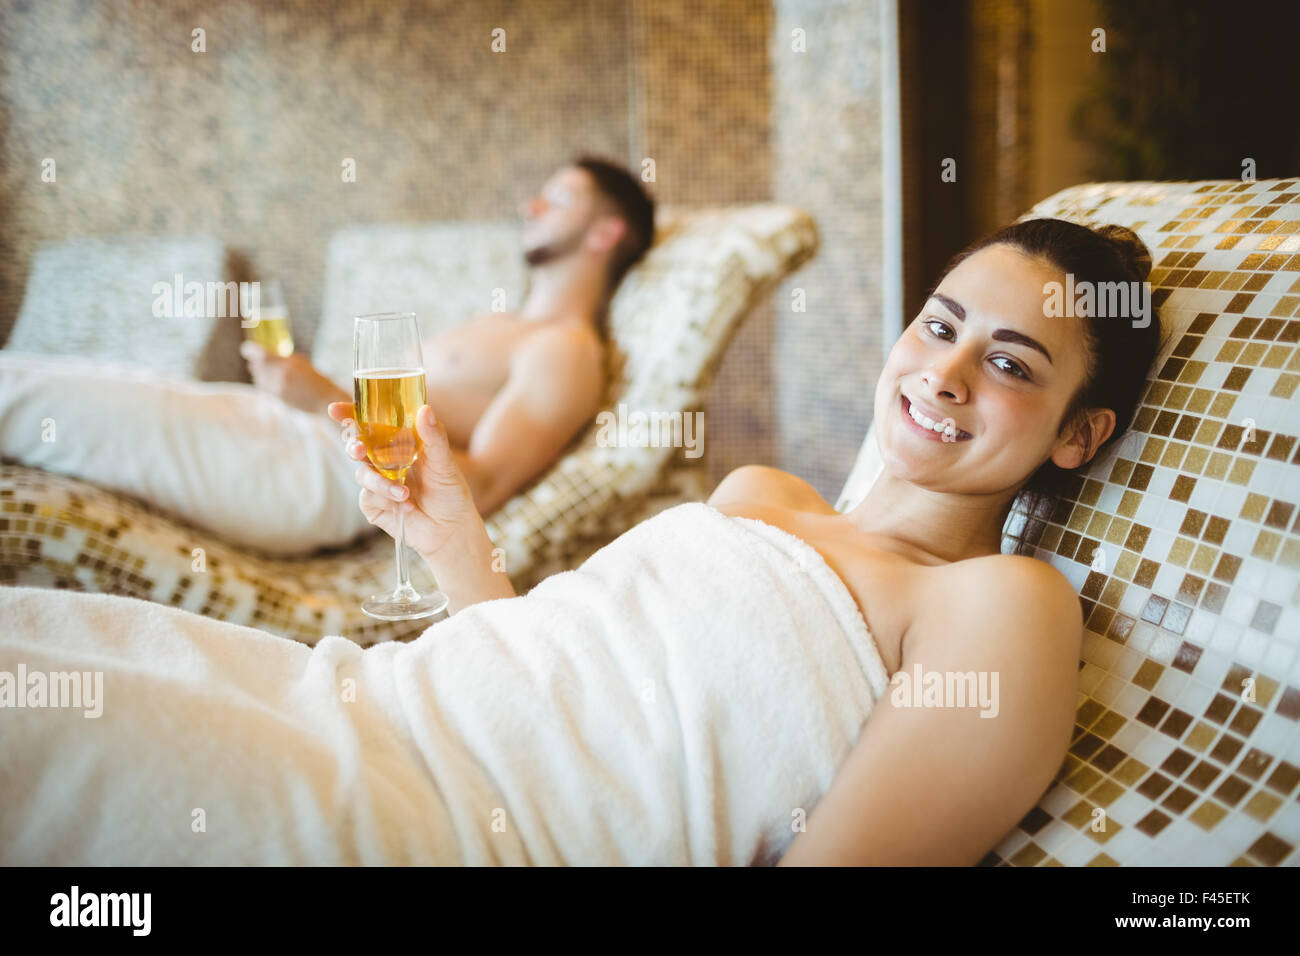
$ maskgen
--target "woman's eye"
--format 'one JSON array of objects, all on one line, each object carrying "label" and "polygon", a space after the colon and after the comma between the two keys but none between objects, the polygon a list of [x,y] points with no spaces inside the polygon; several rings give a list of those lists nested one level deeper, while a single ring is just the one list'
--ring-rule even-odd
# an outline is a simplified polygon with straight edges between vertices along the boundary
[{"label": "woman's eye", "polygon": [[1004,357],[995,357],[992,361],[996,362],[1001,361],[1007,362],[1007,366],[999,365],[995,366],[1003,371],[1018,377],[1027,379],[1028,376],[1020,365]]},{"label": "woman's eye", "polygon": [[929,333],[940,339],[949,340],[946,336],[935,330],[936,327],[944,332],[951,334],[951,328],[944,323],[938,320],[931,319],[924,322]]}]

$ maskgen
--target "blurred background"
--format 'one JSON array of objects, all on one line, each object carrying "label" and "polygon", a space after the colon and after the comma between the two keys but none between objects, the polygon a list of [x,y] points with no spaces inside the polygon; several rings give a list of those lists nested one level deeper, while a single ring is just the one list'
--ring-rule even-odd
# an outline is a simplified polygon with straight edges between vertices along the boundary
[{"label": "blurred background", "polygon": [[[742,463],[765,463],[799,474],[833,501],[871,420],[873,391],[884,353],[952,253],[1063,187],[1090,180],[1240,178],[1248,156],[1260,180],[1300,171],[1300,87],[1295,72],[1296,4],[1148,0],[1139,4],[1094,0],[479,0],[402,0],[173,2],[169,0],[3,0],[0,17],[0,341],[19,312],[33,252],[40,242],[84,235],[217,235],[259,273],[283,277],[298,343],[308,350],[320,315],[325,248],[333,231],[347,225],[507,218],[562,163],[579,150],[603,154],[636,169],[653,157],[657,201],[685,207],[780,201],[807,209],[821,230],[821,251],[750,316],[726,355],[708,398],[706,460],[714,481]],[[40,179],[46,157],[57,158],[57,184]],[[356,182],[340,181],[343,157],[356,159]],[[506,30],[507,52],[491,52],[492,30]],[[791,310],[793,290],[804,290],[807,311]],[[944,160],[955,159],[955,182],[940,178]],[[193,30],[202,28],[205,51],[193,51]],[[1096,50],[1096,28],[1105,29],[1105,52]]]}]

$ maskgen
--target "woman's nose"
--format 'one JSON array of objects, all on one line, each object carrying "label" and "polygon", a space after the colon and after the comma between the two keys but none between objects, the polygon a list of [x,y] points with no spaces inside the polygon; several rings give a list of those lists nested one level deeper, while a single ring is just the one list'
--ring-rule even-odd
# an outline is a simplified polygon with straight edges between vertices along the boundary
[{"label": "woman's nose", "polygon": [[538,214],[541,201],[540,197],[534,197],[521,203],[518,208],[521,218],[532,218]]},{"label": "woman's nose", "polygon": [[963,402],[967,399],[967,388],[965,382],[965,367],[967,360],[957,348],[943,354],[935,355],[922,376],[923,381],[937,394],[944,394],[954,401]]}]

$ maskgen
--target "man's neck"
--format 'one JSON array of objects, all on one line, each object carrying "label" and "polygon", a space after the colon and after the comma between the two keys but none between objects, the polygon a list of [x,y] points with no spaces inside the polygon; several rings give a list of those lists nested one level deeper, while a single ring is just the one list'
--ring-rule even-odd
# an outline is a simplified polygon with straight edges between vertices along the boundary
[{"label": "man's neck", "polygon": [[604,275],[596,271],[592,264],[573,261],[564,261],[533,268],[530,273],[530,287],[525,301],[517,313],[522,321],[578,320],[592,326],[607,303]]}]

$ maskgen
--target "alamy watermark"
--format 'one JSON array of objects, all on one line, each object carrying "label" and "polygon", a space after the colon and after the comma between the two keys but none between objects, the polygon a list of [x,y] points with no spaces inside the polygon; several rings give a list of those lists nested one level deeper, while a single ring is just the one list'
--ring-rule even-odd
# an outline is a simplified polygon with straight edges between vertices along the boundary
[{"label": "alamy watermark", "polygon": [[617,412],[606,410],[600,412],[595,419],[599,427],[596,438],[598,447],[679,447],[685,449],[684,456],[693,460],[703,454],[703,412],[628,411],[625,403],[618,403]]},{"label": "alamy watermark", "polygon": [[59,671],[52,672],[28,671],[25,664],[19,663],[16,674],[8,671],[0,671],[0,708],[83,708],[85,718],[100,718],[103,708],[103,672]]},{"label": "alamy watermark", "polygon": [[1146,328],[1151,323],[1151,284],[1145,281],[1105,282],[1075,281],[1073,274],[1067,272],[1065,285],[1054,281],[1045,283],[1042,290],[1045,296],[1044,315],[1048,317],[1109,317],[1130,320],[1134,328]]},{"label": "alamy watermark", "polygon": [[56,893],[50,898],[51,910],[49,920],[51,927],[130,927],[134,936],[148,936],[151,931],[151,892],[98,893],[81,892],[79,885],[72,885],[69,893]]},{"label": "alamy watermark", "polygon": [[171,282],[163,281],[154,283],[151,291],[153,296],[152,313],[157,318],[211,318],[240,317],[242,328],[256,327],[261,318],[261,282],[186,281],[182,273],[176,273]]},{"label": "alamy watermark", "polygon": [[1000,709],[998,688],[1000,675],[997,671],[987,672],[923,671],[920,664],[916,662],[911,673],[901,669],[891,677],[890,684],[893,688],[890,697],[891,704],[896,707],[979,708],[981,718],[996,717]]}]

